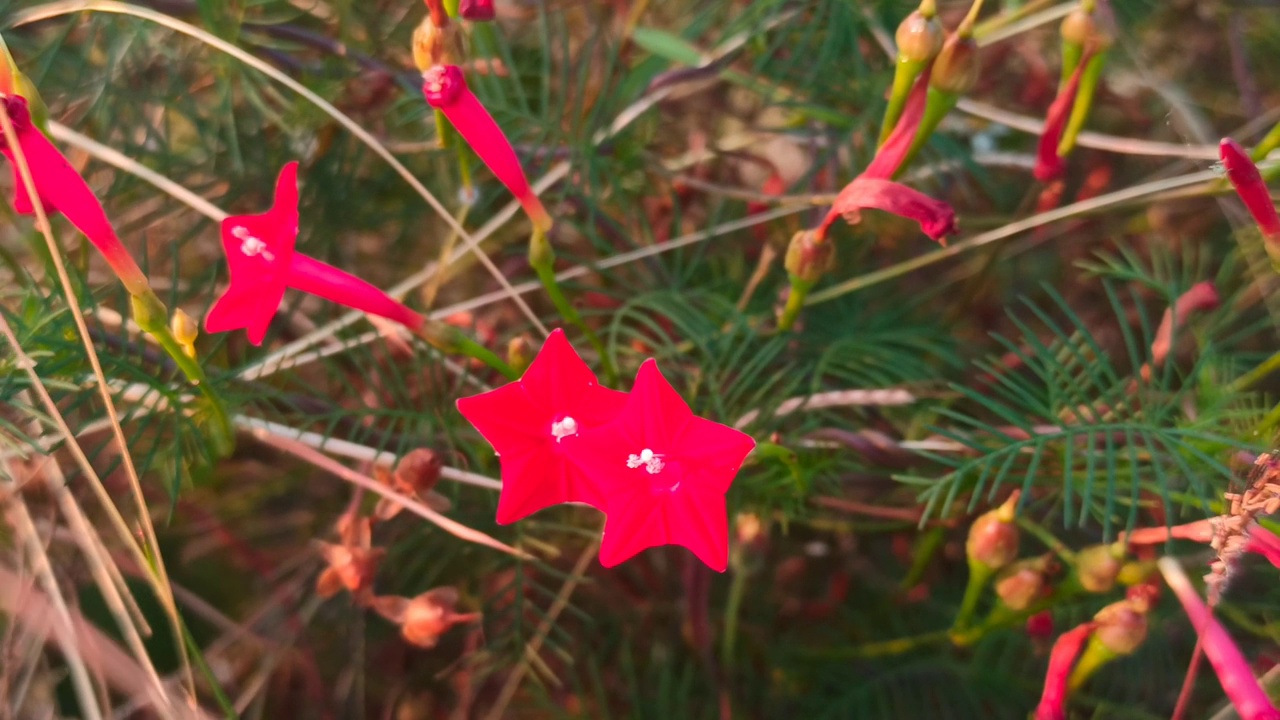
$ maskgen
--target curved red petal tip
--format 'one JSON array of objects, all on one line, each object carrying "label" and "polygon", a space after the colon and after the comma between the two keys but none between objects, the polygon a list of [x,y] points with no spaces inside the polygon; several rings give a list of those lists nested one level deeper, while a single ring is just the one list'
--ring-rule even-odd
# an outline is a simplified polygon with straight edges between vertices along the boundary
[{"label": "curved red petal tip", "polygon": [[1042,696],[1034,715],[1035,720],[1063,720],[1065,716],[1065,705],[1069,691],[1068,682],[1073,667],[1085,643],[1094,629],[1094,623],[1084,623],[1062,634],[1052,648]]},{"label": "curved red petal tip", "polygon": [[864,175],[858,177],[841,191],[832,207],[832,212],[840,214],[851,224],[859,223],[861,209],[870,208],[881,210],[914,220],[921,226],[922,231],[932,239],[945,245],[944,237],[956,233],[958,228],[955,213],[950,205],[904,185],[887,180]]},{"label": "curved red petal tip", "polygon": [[1037,150],[1037,161],[1033,171],[1035,178],[1042,182],[1049,182],[1060,177],[1065,172],[1065,163],[1058,150],[1075,102],[1083,72],[1089,60],[1089,53],[1080,59],[1076,68],[1065,85],[1061,88],[1046,114],[1045,126],[1040,137]]},{"label": "curved red petal tip", "polygon": [[459,15],[463,18],[470,21],[489,21],[494,19],[496,13],[493,0],[461,0],[459,4]]},{"label": "curved red petal tip", "polygon": [[1280,242],[1280,216],[1271,200],[1269,192],[1256,166],[1245,149],[1231,138],[1224,138],[1220,144],[1220,157],[1229,180],[1268,241],[1273,242]]},{"label": "curved red petal tip", "polygon": [[1259,525],[1255,524],[1249,530],[1247,543],[1245,547],[1246,551],[1262,555],[1275,567],[1280,568],[1280,536]]}]

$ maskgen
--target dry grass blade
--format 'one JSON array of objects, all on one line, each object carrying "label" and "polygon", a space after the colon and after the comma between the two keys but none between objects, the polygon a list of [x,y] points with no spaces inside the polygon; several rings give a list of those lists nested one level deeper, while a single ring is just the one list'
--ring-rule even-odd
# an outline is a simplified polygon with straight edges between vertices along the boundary
[{"label": "dry grass blade", "polygon": [[527,553],[499,541],[486,534],[468,527],[437,512],[418,501],[383,485],[372,478],[357,472],[331,459],[322,453],[298,441],[276,435],[264,429],[255,429],[253,434],[259,441],[288,453],[318,468],[394,502],[425,519],[458,538],[495,549],[525,559],[533,559]]}]

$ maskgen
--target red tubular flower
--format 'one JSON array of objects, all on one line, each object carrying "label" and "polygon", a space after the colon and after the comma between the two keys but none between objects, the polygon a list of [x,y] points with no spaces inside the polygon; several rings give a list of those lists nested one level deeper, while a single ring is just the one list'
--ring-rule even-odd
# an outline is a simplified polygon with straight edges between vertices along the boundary
[{"label": "red tubular flower", "polygon": [[1058,178],[1065,172],[1064,157],[1058,153],[1063,134],[1070,118],[1082,77],[1091,53],[1087,51],[1066,83],[1060,89],[1055,99],[1047,111],[1045,125],[1038,145],[1037,160],[1033,173],[1038,181],[1048,182]]},{"label": "red tubular flower", "polygon": [[1041,699],[1035,711],[1035,720],[1065,720],[1065,705],[1069,690],[1068,682],[1074,665],[1084,645],[1094,630],[1095,624],[1090,622],[1080,625],[1060,635],[1052,649]]},{"label": "red tubular flower", "polygon": [[1167,583],[1182,604],[1193,626],[1200,635],[1203,651],[1216,673],[1224,692],[1235,708],[1242,720],[1280,720],[1280,712],[1271,703],[1265,691],[1260,687],[1244,657],[1229,635],[1217,621],[1191,584],[1176,560],[1172,558],[1161,558],[1159,567]]},{"label": "red tubular flower", "polygon": [[230,285],[209,311],[204,322],[207,332],[220,332],[245,328],[252,343],[259,346],[288,286],[293,287],[351,308],[399,322],[415,332],[421,331],[425,322],[422,316],[386,295],[382,290],[333,266],[294,252],[298,229],[297,162],[291,162],[283,168],[278,178],[273,206],[264,214],[228,217],[221,223],[221,234],[230,272]]},{"label": "red tubular flower", "polygon": [[1245,149],[1231,138],[1224,138],[1220,144],[1220,156],[1229,180],[1262,231],[1269,247],[1280,244],[1280,216],[1271,200],[1268,190],[1256,166]]},{"label": "red tubular flower", "polygon": [[[1138,528],[1128,534],[1122,539],[1131,545],[1142,546],[1166,542],[1170,538],[1188,540],[1205,544],[1213,542],[1220,518],[1212,518],[1170,527]],[[1261,555],[1275,567],[1280,568],[1280,537],[1255,522],[1246,529],[1247,537],[1243,550]]]},{"label": "red tubular flower", "polygon": [[724,425],[696,416],[661,374],[654,359],[643,362],[626,403],[613,422],[583,432],[581,441],[567,447],[569,458],[596,482],[605,500],[606,523],[600,553],[601,564],[611,568],[649,547],[673,543],[687,548],[712,569],[724,573],[728,562],[728,527],[724,496],[745,458],[756,447],[752,437]]},{"label": "red tubular flower", "polygon": [[1183,327],[1193,314],[1216,309],[1220,303],[1220,298],[1213,283],[1206,281],[1194,285],[1179,297],[1172,308],[1166,311],[1158,328],[1151,347],[1153,362],[1157,366],[1163,364],[1170,352],[1174,326]]},{"label": "red tubular flower", "polygon": [[612,420],[625,405],[627,394],[600,386],[595,376],[567,340],[562,329],[553,331],[521,379],[482,394],[457,400],[458,409],[493,446],[500,459],[503,483],[496,517],[498,524],[509,524],[552,505],[567,502],[583,502],[603,510],[604,501],[596,482],[569,460],[568,452],[582,441],[579,434]]},{"label": "red tubular flower", "polygon": [[[27,100],[21,96],[9,95],[3,99],[41,203],[47,213],[60,212],[92,242],[132,295],[142,295],[150,290],[146,278],[115,233],[101,205],[84,180],[50,141],[32,122]],[[0,150],[8,160],[13,173],[14,196],[13,207],[18,214],[33,215],[35,210],[15,160],[14,151],[0,135]]]},{"label": "red tubular flower", "polygon": [[530,186],[514,150],[500,127],[468,87],[460,68],[454,65],[436,65],[423,72],[423,91],[428,104],[442,112],[499,180],[508,188],[521,204],[537,229],[546,232],[552,225],[552,219]]},{"label": "red tubular flower", "polygon": [[926,67],[913,86],[899,119],[892,132],[879,149],[872,161],[861,174],[866,177],[892,179],[898,172],[906,158],[917,133],[927,104],[928,80],[931,67]]},{"label": "red tubular flower", "polygon": [[823,236],[835,219],[842,216],[851,224],[858,224],[861,210],[865,208],[884,210],[916,221],[924,233],[945,246],[945,237],[958,231],[955,214],[950,205],[904,185],[887,180],[871,177],[864,174],[847,185],[839,194],[827,216],[817,230],[819,236]]}]

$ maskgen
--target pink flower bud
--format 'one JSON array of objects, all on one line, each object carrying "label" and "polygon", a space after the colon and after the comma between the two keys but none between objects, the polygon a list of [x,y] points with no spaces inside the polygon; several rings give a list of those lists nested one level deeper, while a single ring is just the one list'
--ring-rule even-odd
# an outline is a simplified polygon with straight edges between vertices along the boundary
[{"label": "pink flower bud", "polygon": [[1003,569],[997,577],[995,583],[995,592],[1002,602],[1010,609],[1016,611],[1023,611],[1043,595],[1046,585],[1046,570],[1047,562],[1043,557],[1015,563]]},{"label": "pink flower bud", "polygon": [[1077,555],[1077,574],[1080,584],[1086,591],[1094,593],[1106,593],[1114,586],[1116,578],[1121,568],[1124,555],[1124,547],[1120,542],[1112,545],[1099,545],[1083,549]]},{"label": "pink flower bud", "polygon": [[1096,640],[1115,655],[1120,656],[1131,654],[1146,638],[1148,630],[1147,610],[1149,606],[1145,601],[1125,599],[1106,606],[1094,616]]},{"label": "pink flower bud", "polygon": [[1224,138],[1220,145],[1220,156],[1228,178],[1262,232],[1271,253],[1280,252],[1275,246],[1280,245],[1280,216],[1271,200],[1269,192],[1256,166],[1245,149],[1232,139]]}]

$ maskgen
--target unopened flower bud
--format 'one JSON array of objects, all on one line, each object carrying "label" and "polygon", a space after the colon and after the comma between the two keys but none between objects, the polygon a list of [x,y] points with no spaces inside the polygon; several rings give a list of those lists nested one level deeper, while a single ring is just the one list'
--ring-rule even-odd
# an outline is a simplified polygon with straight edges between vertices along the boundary
[{"label": "unopened flower bud", "polygon": [[198,323],[179,307],[174,313],[171,319],[170,326],[171,333],[188,356],[194,358],[196,354],[194,345],[199,333]]},{"label": "unopened flower bud", "polygon": [[1045,574],[1047,563],[1043,557],[1014,563],[1003,569],[995,581],[995,593],[1010,610],[1019,611],[1027,609],[1033,602],[1042,596],[1045,586]]},{"label": "unopened flower bud", "polygon": [[760,517],[754,513],[741,513],[736,516],[735,523],[735,531],[738,543],[742,545],[751,545],[763,537],[765,527]]},{"label": "unopened flower bud", "polygon": [[438,26],[428,16],[413,32],[412,47],[415,64],[419,70],[425,72],[432,67],[440,65],[457,65],[463,56],[462,41],[460,31],[456,24],[448,24],[443,27]]},{"label": "unopened flower bud", "polygon": [[1126,599],[1106,606],[1093,617],[1097,625],[1094,636],[1101,645],[1118,656],[1129,655],[1145,640],[1148,631],[1147,604]]},{"label": "unopened flower bud", "polygon": [[1080,584],[1086,591],[1094,593],[1104,593],[1109,591],[1114,585],[1121,568],[1124,555],[1124,547],[1122,542],[1110,545],[1099,545],[1083,549],[1077,555],[1077,574]]},{"label": "unopened flower bud", "polygon": [[976,85],[980,71],[978,44],[970,37],[966,37],[953,33],[943,44],[934,63],[929,77],[931,89],[944,94],[959,96],[966,94]]},{"label": "unopened flower bud", "polygon": [[1064,43],[1081,47],[1090,47],[1096,52],[1109,48],[1114,43],[1114,34],[1108,23],[1103,21],[1108,18],[1100,18],[1099,14],[1088,8],[1081,6],[1071,11],[1064,19],[1060,27],[1060,34]]},{"label": "unopened flower bud", "polygon": [[898,50],[898,61],[923,63],[934,58],[940,51],[944,38],[944,33],[940,23],[934,15],[925,16],[920,10],[916,10],[906,17],[898,26],[895,37]]},{"label": "unopened flower bud", "polygon": [[834,247],[832,243],[818,237],[814,230],[805,230],[796,233],[789,244],[785,258],[784,265],[794,282],[814,283],[833,267],[835,256]]},{"label": "unopened flower bud", "polygon": [[1015,509],[1020,493],[1016,491],[998,508],[987,512],[977,518],[971,526],[966,545],[966,553],[971,563],[976,563],[990,570],[997,570],[1007,565],[1016,558],[1019,546],[1020,532],[1014,523]]},{"label": "unopened flower bud", "polygon": [[507,361],[510,366],[517,371],[523,373],[528,368],[532,361],[531,346],[528,338],[523,335],[517,335],[508,342],[507,349]]}]

